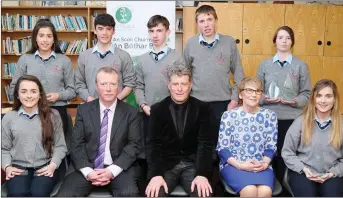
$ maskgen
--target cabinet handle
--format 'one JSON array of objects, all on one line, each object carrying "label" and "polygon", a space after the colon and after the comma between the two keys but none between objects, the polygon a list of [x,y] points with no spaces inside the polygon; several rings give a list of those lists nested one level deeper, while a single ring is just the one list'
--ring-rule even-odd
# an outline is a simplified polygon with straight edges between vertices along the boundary
[{"label": "cabinet handle", "polygon": [[245,42],[247,44],[249,44],[250,40],[248,39],[246,39]]},{"label": "cabinet handle", "polygon": [[318,45],[322,45],[322,41],[318,41],[317,43]]},{"label": "cabinet handle", "polygon": [[240,42],[239,38],[238,40],[237,38],[235,42],[237,43],[235,44],[237,44],[241,43]]},{"label": "cabinet handle", "polygon": [[327,45],[330,46],[331,46],[331,41],[327,41]]}]

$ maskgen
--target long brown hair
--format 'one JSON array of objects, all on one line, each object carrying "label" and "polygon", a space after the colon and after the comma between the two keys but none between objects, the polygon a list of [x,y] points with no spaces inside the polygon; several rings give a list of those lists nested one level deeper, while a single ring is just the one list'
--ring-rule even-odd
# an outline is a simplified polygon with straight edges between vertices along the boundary
[{"label": "long brown hair", "polygon": [[334,100],[334,104],[331,110],[332,130],[330,136],[330,144],[334,147],[339,149],[342,144],[342,138],[343,134],[342,129],[342,124],[340,112],[339,101],[339,95],[337,87],[335,83],[331,80],[324,79],[317,82],[312,90],[308,106],[304,109],[303,128],[303,132],[302,139],[306,145],[311,142],[312,135],[312,131],[314,127],[315,113],[316,115],[315,99],[319,91],[324,88],[329,87],[333,90]]},{"label": "long brown hair", "polygon": [[53,24],[51,23],[49,19],[39,19],[34,28],[31,35],[31,49],[27,52],[30,54],[34,54],[39,48],[37,42],[37,36],[40,29],[48,27],[52,32],[54,40],[54,42],[51,50],[52,50],[56,53],[62,53],[58,41],[57,33],[55,28]]},{"label": "long brown hair", "polygon": [[36,83],[39,89],[40,97],[39,101],[38,102],[38,110],[41,123],[42,133],[42,144],[49,158],[50,158],[52,154],[53,134],[52,113],[52,111],[48,104],[48,102],[43,87],[38,78],[32,75],[24,75],[19,78],[17,83],[16,83],[13,95],[14,95],[14,105],[13,109],[17,111],[19,110],[19,109],[22,105],[21,101],[19,99],[19,92],[20,84],[24,81],[30,81]]}]

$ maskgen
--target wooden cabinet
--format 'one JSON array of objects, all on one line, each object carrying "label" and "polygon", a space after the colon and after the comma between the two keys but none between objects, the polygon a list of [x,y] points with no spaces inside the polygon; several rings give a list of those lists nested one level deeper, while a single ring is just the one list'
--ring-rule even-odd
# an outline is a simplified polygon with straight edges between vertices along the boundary
[{"label": "wooden cabinet", "polygon": [[237,3],[229,3],[225,2],[219,3],[207,3],[203,2],[205,3],[200,3],[200,5],[206,4],[214,7],[216,11],[218,18],[217,28],[217,32],[222,34],[231,36],[236,40],[237,48],[238,48],[240,53],[242,52],[242,38],[243,8],[243,4]]},{"label": "wooden cabinet", "polygon": [[343,57],[324,57],[323,60],[323,71],[326,71],[322,73],[322,78],[330,79],[334,81],[336,84],[341,97],[340,100],[340,109],[342,114],[343,112],[343,102],[342,98],[343,92],[343,75],[342,77],[343,71]]},{"label": "wooden cabinet", "polygon": [[278,5],[266,4],[244,4],[243,19],[243,47],[242,54],[275,54],[275,48],[272,41],[273,36],[275,32],[280,26],[284,25],[284,17],[285,5],[277,4]]},{"label": "wooden cabinet", "polygon": [[189,38],[190,38],[196,35],[197,33],[197,29],[195,17],[195,12],[197,8],[198,7],[184,7],[183,10],[183,43],[184,45],[182,46],[185,46]]},{"label": "wooden cabinet", "polygon": [[246,77],[251,77],[256,76],[257,71],[259,66],[261,62],[269,58],[271,58],[271,55],[243,55],[242,53],[241,58],[242,64],[244,72]]},{"label": "wooden cabinet", "polygon": [[327,6],[326,19],[325,37],[324,48],[324,56],[343,56],[343,7],[341,6]]},{"label": "wooden cabinet", "polygon": [[323,79],[323,72],[324,74],[323,65],[323,57],[321,56],[298,56],[296,57],[308,64],[311,80],[312,86],[317,82],[322,79]]},{"label": "wooden cabinet", "polygon": [[316,55],[321,56],[323,55],[324,43],[325,18],[326,10],[326,6],[322,5],[286,5],[285,24],[293,29],[295,38],[295,44],[293,48],[293,54],[298,55]]}]

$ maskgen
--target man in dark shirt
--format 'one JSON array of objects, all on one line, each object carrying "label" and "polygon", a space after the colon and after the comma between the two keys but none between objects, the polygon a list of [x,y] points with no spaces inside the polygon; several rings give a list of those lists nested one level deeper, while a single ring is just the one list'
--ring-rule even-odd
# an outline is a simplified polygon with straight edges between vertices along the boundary
[{"label": "man in dark shirt", "polygon": [[212,165],[212,155],[213,145],[210,122],[211,112],[209,104],[199,100],[190,96],[190,92],[192,85],[192,77],[191,70],[182,63],[175,63],[168,68],[168,80],[169,78],[168,88],[170,92],[170,96],[152,106],[151,111],[148,137],[147,140],[147,159],[149,168],[148,175],[151,179],[146,189],[146,195],[149,197],[166,196],[173,191],[176,185],[180,183],[189,196],[211,196],[212,190],[209,181]]}]

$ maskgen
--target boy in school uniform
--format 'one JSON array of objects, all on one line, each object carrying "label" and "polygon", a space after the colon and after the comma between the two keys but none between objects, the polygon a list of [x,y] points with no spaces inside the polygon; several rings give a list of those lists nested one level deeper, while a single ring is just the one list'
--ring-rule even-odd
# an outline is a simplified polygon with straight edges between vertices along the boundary
[{"label": "boy in school uniform", "polygon": [[[193,84],[191,96],[203,101],[209,102],[215,117],[211,121],[216,130],[214,141],[216,142],[218,138],[219,125],[222,113],[227,110],[233,109],[238,106],[238,95],[237,86],[244,77],[244,74],[238,50],[234,40],[231,36],[223,35],[216,32],[216,27],[218,18],[215,9],[209,5],[202,5],[196,11],[196,21],[200,34],[189,39],[185,47],[184,52],[185,61],[187,66],[191,67],[193,74]],[[230,80],[230,73],[234,74],[235,85],[231,87]]]},{"label": "boy in school uniform", "polygon": [[153,15],[149,20],[147,24],[149,36],[151,40],[152,44],[152,49],[139,57],[138,62],[136,69],[136,87],[134,92],[138,106],[143,110],[144,130],[146,134],[149,121],[150,111],[150,107],[154,104],[160,101],[166,97],[170,95],[167,87],[168,83],[167,76],[166,77],[167,68],[175,62],[185,63],[182,54],[172,49],[167,46],[166,41],[169,35],[170,35],[169,22],[167,18],[163,16],[159,15]]},{"label": "boy in school uniform", "polygon": [[152,47],[151,50],[142,55],[138,59],[138,63],[136,69],[136,88],[134,92],[138,104],[144,112],[146,116],[150,116],[150,107],[154,104],[160,101],[166,97],[170,95],[167,85],[168,84],[167,75],[166,77],[167,68],[175,62],[179,62],[183,63],[184,61],[182,54],[168,47],[166,41],[171,32],[169,28],[169,22],[167,18],[163,16],[159,15],[153,15],[149,20],[147,24],[150,39],[152,43]]},{"label": "boy in school uniform", "polygon": [[119,78],[119,90],[118,99],[123,100],[130,94],[135,87],[135,82],[136,78],[134,73],[132,60],[129,54],[125,51],[114,46],[111,41],[112,37],[115,33],[115,20],[110,14],[100,14],[95,18],[94,23],[95,28],[94,32],[97,36],[97,44],[93,47],[81,53],[78,59],[78,66],[75,75],[75,83],[78,94],[85,102],[89,102],[99,97],[97,96],[95,79],[97,71],[103,67],[112,67],[118,72]]}]

